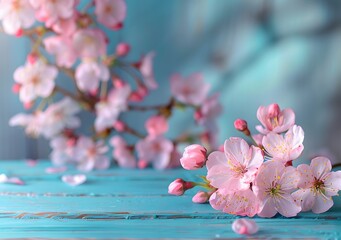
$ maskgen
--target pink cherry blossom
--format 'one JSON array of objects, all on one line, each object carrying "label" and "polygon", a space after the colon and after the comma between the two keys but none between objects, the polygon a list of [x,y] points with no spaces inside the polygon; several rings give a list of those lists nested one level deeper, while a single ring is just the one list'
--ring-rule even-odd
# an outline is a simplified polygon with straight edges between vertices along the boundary
[{"label": "pink cherry blossom", "polygon": [[103,141],[99,141],[95,142],[91,138],[83,136],[81,136],[78,140],[77,142],[75,156],[78,164],[77,167],[79,170],[87,172],[92,170],[93,169],[107,169],[110,165],[110,161],[106,154],[108,150],[108,148]]},{"label": "pink cherry blossom", "polygon": [[77,85],[79,89],[85,92],[92,92],[97,90],[99,86],[100,81],[108,81],[110,77],[110,73],[108,67],[101,63],[100,63],[93,61],[83,61],[76,69],[75,76]]},{"label": "pink cherry blossom", "polygon": [[263,164],[259,170],[254,183],[253,190],[261,203],[260,210],[261,211],[257,214],[262,217],[271,217],[275,216],[277,212],[286,217],[292,217],[297,215],[301,211],[301,207],[295,202],[291,194],[297,187],[297,185],[300,179],[300,176],[298,172],[293,166],[285,167],[283,163],[279,161],[268,161]]},{"label": "pink cherry blossom", "polygon": [[35,21],[34,10],[28,0],[0,0],[0,22],[2,19],[2,24],[5,32],[12,35],[16,34],[23,29],[29,28],[33,25]]},{"label": "pink cherry blossom", "polygon": [[114,148],[113,155],[119,166],[125,168],[136,168],[137,164],[134,154],[133,155],[132,149],[129,149],[129,147],[126,142],[122,137],[118,136],[115,136],[111,138],[110,143],[113,147]]},{"label": "pink cherry blossom", "polygon": [[127,110],[127,103],[131,90],[130,85],[126,85],[120,88],[116,88],[111,90],[107,98],[97,103],[95,107],[96,109],[95,129],[97,132],[101,132],[108,128],[113,127],[118,118],[120,113]]},{"label": "pink cherry blossom", "polygon": [[288,131],[284,136],[271,132],[265,136],[264,136],[262,140],[262,144],[266,151],[274,158],[285,162],[297,159],[301,154],[304,148],[303,144],[304,136],[304,131],[300,126],[294,125]]},{"label": "pink cherry blossom", "polygon": [[232,225],[232,230],[236,233],[244,235],[251,235],[257,233],[259,228],[258,227],[255,221],[254,221],[250,219],[241,218],[243,219],[238,219],[233,222]]},{"label": "pink cherry blossom", "polygon": [[77,58],[77,56],[72,44],[72,42],[70,38],[63,36],[51,36],[43,40],[46,51],[51,54],[56,55],[56,62],[58,66],[69,68],[72,67],[75,62]]},{"label": "pink cherry blossom", "polygon": [[33,64],[28,63],[24,66],[19,67],[14,74],[14,79],[17,83],[21,85],[19,95],[20,93],[20,100],[23,102],[30,102],[34,100],[38,97],[42,97],[45,98],[51,95],[55,85],[55,78],[57,77],[58,71],[56,67],[52,66],[46,64],[41,61],[37,61]]},{"label": "pink cherry blossom", "polygon": [[324,157],[317,157],[311,160],[310,166],[306,164],[300,164],[297,168],[301,176],[298,186],[300,189],[292,194],[296,202],[302,206],[302,211],[307,211],[311,210],[315,213],[321,213],[325,212],[331,208],[333,204],[332,196],[336,196],[341,189],[341,171],[331,172],[332,167],[329,159]]},{"label": "pink cherry blossom", "polygon": [[156,89],[158,86],[156,82],[154,77],[153,64],[153,60],[155,56],[155,52],[151,52],[143,56],[138,65],[139,65],[139,69],[142,75],[144,82],[148,89]]},{"label": "pink cherry blossom", "polygon": [[39,111],[36,112],[32,114],[23,114],[21,113],[14,116],[10,119],[9,124],[11,126],[17,126],[24,127],[25,129],[25,133],[30,136],[33,137],[37,137],[42,133],[43,129],[43,113]]},{"label": "pink cherry blossom", "polygon": [[51,27],[58,19],[66,19],[71,17],[74,13],[75,8],[76,0],[57,0],[59,1],[53,0],[29,0],[32,5],[36,10],[36,15],[37,19],[45,23],[47,27]]},{"label": "pink cherry blossom", "polygon": [[206,155],[207,151],[203,146],[196,144],[192,144],[194,145],[190,145],[185,148],[184,153],[181,159],[180,160],[182,167],[187,170],[193,170],[201,168],[205,165],[206,159]]},{"label": "pink cherry blossom", "polygon": [[86,182],[87,178],[86,175],[82,174],[78,174],[74,175],[63,175],[62,177],[62,181],[67,184],[71,186],[77,186],[82,184]]},{"label": "pink cherry blossom", "polygon": [[246,141],[240,138],[231,138],[226,140],[224,146],[224,153],[217,151],[214,152],[209,155],[206,164],[208,170],[207,177],[211,185],[217,188],[224,188],[231,192],[248,189],[250,188],[250,184],[254,179],[259,167],[260,167],[264,160],[261,148],[253,146],[249,146]]},{"label": "pink cherry blossom", "polygon": [[286,131],[295,124],[295,115],[292,109],[288,108],[281,111],[278,105],[276,104],[271,104],[271,105],[264,107],[266,106],[261,106],[258,108],[257,115],[258,120],[262,123],[263,127],[260,125],[256,126],[256,128],[260,133],[265,134],[272,132],[277,133],[281,133]]},{"label": "pink cherry blossom", "polygon": [[95,6],[96,4],[95,13],[96,15],[99,23],[100,23],[111,29],[112,29],[116,30],[117,26],[122,23],[126,16],[126,4],[124,0],[95,0]]},{"label": "pink cherry blossom", "polygon": [[75,155],[76,139],[73,139],[65,137],[61,135],[54,138],[50,140],[50,146],[52,149],[52,151],[50,155],[50,158],[53,164],[59,166],[69,163],[74,163],[75,161]]},{"label": "pink cherry blossom", "polygon": [[165,169],[169,165],[171,158],[171,154],[174,148],[173,144],[172,142],[161,135],[157,136],[148,136],[145,138],[136,143],[136,149],[138,153],[139,159],[142,159],[150,163],[152,163],[154,168],[159,169]]},{"label": "pink cherry blossom", "polygon": [[193,182],[187,182],[182,179],[178,178],[171,183],[170,184],[168,188],[168,193],[170,194],[179,196],[184,194],[185,191],[194,187],[195,185],[194,186]]},{"label": "pink cherry blossom", "polygon": [[66,128],[73,129],[79,127],[81,123],[79,118],[74,116],[81,111],[79,104],[66,96],[65,98],[58,102],[51,105],[47,108],[43,114],[43,123],[42,135],[49,139],[57,135]]},{"label": "pink cherry blossom", "polygon": [[184,78],[178,74],[171,76],[171,92],[174,97],[179,101],[188,104],[197,105],[201,105],[205,100],[207,96],[208,92],[210,88],[210,85],[204,82],[203,79],[202,75],[198,74],[193,74],[189,76],[186,78]]},{"label": "pink cherry blossom", "polygon": [[168,131],[168,124],[167,120],[164,116],[158,115],[154,116],[153,116],[148,119],[145,124],[145,127],[149,135],[155,136],[164,134],[165,133]]},{"label": "pink cherry blossom", "polygon": [[243,131],[247,129],[248,128],[247,123],[245,120],[241,119],[237,119],[236,121],[235,119],[234,126],[238,131]]},{"label": "pink cherry blossom", "polygon": [[104,32],[98,29],[81,29],[77,31],[76,31],[73,36],[73,46],[76,51],[76,52],[80,58],[96,58],[105,55],[107,46],[106,39]]},{"label": "pink cherry blossom", "polygon": [[77,29],[77,21],[76,23],[77,17],[75,13],[72,17],[65,19],[58,19],[52,26],[52,30],[57,33],[63,36],[68,37],[72,36],[76,31]]},{"label": "pink cherry blossom", "polygon": [[248,189],[232,192],[225,188],[220,188],[215,192],[213,193],[209,200],[210,205],[215,209],[222,211],[226,213],[231,214],[242,216],[246,216],[253,217],[258,213],[259,209],[259,202],[256,197],[252,190]]}]

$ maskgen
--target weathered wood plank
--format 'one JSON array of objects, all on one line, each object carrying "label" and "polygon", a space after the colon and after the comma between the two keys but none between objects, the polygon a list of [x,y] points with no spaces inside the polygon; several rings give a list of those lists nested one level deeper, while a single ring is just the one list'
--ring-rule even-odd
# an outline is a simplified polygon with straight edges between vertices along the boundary
[{"label": "weathered wood plank", "polygon": [[[47,162],[41,162],[35,167],[27,167],[24,161],[1,161],[0,167],[3,173],[21,176],[27,185],[23,186],[0,184],[0,237],[13,238],[164,238],[235,238],[239,237],[231,231],[231,223],[237,217],[216,211],[207,204],[201,205],[192,203],[190,193],[180,197],[171,196],[167,194],[167,187],[170,181],[177,177],[193,178],[193,173],[180,170],[172,170],[161,172],[150,170],[145,171],[114,169],[92,172],[87,174],[89,180],[86,184],[76,187],[70,187],[60,180],[61,174],[46,174],[44,170],[51,165]],[[294,218],[277,217],[272,219],[254,218],[262,230],[254,237],[259,239],[270,238],[294,238],[298,237],[324,239],[336,239],[341,238],[341,209],[337,205],[332,211],[318,215],[310,213],[303,213]],[[67,173],[76,173],[72,169]],[[203,172],[194,173],[199,175]]]}]

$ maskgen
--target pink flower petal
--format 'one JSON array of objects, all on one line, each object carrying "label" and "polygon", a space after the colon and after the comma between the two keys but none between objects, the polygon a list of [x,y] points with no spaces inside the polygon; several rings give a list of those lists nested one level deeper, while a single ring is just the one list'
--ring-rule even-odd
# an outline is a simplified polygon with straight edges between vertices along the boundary
[{"label": "pink flower petal", "polygon": [[67,167],[63,166],[59,167],[49,167],[45,169],[45,172],[49,174],[57,173],[61,173],[66,171],[67,169]]},{"label": "pink flower petal", "polygon": [[6,177],[8,176],[4,174],[0,174],[0,183],[9,183],[19,185],[24,185],[25,183],[24,181],[17,177]]},{"label": "pink flower petal", "polygon": [[235,233],[240,234],[247,235],[251,235],[257,233],[259,228],[258,227],[255,221],[254,221],[250,219],[236,219],[232,224],[232,229]]},{"label": "pink flower petal", "polygon": [[331,197],[328,197],[322,194],[318,193],[315,197],[315,203],[312,208],[312,212],[317,213],[317,214],[325,212],[329,210],[333,205],[333,201]]},{"label": "pink flower petal", "polygon": [[7,182],[10,183],[18,185],[25,185],[25,182],[19,178],[17,177],[10,177],[12,178],[8,178]]},{"label": "pink flower petal", "polygon": [[307,189],[300,189],[293,193],[292,194],[293,197],[295,202],[301,205],[302,211],[310,211],[315,203],[315,197],[313,191],[309,188]]},{"label": "pink flower petal", "polygon": [[76,186],[84,183],[87,179],[86,175],[82,174],[79,174],[75,175],[63,175],[62,177],[62,181],[71,186]]},{"label": "pink flower petal", "polygon": [[320,179],[324,177],[325,175],[331,171],[332,167],[329,159],[324,157],[317,157],[313,159],[312,160],[310,165],[312,168],[312,170],[315,178]]}]

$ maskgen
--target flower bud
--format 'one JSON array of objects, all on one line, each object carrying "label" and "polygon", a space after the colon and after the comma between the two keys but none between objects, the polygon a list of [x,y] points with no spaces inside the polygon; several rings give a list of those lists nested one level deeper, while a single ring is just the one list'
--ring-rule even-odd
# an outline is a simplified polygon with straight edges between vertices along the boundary
[{"label": "flower bud", "polygon": [[15,83],[12,87],[12,92],[16,94],[18,94],[20,90],[21,86],[21,84]]},{"label": "flower bud", "polygon": [[33,102],[25,102],[24,104],[24,108],[27,110],[31,109],[33,106]]},{"label": "flower bud", "polygon": [[137,91],[133,91],[129,97],[129,100],[133,102],[141,102],[143,100],[143,96],[140,95]]},{"label": "flower bud", "polygon": [[140,159],[138,162],[138,168],[143,169],[147,167],[148,166],[148,162],[146,160]]},{"label": "flower bud", "polygon": [[202,146],[197,144],[193,144],[185,148],[184,154],[180,160],[180,162],[183,168],[187,170],[193,170],[201,168],[205,165],[206,160],[206,156],[207,150]]},{"label": "flower bud", "polygon": [[118,121],[115,122],[113,128],[114,126],[114,128],[117,132],[121,132],[125,131],[125,127],[126,127],[124,122],[118,120]]},{"label": "flower bud", "polygon": [[168,193],[170,194],[179,196],[184,194],[185,191],[194,187],[194,183],[190,182],[187,182],[182,179],[178,178],[171,183],[170,184],[168,188]]},{"label": "flower bud", "polygon": [[201,191],[197,192],[194,196],[193,195],[192,202],[202,204],[202,203],[206,203],[208,200],[210,196],[207,192]]},{"label": "flower bud", "polygon": [[248,128],[247,122],[245,120],[241,119],[237,119],[236,121],[235,119],[234,125],[235,129],[242,132],[247,136],[250,136],[250,132]]},{"label": "flower bud", "polygon": [[117,31],[123,28],[123,24],[124,23],[120,22],[111,27],[112,30],[116,30]]},{"label": "flower bud", "polygon": [[115,88],[121,88],[125,86],[126,84],[123,80],[117,77],[113,77],[112,80],[113,84]]},{"label": "flower bud", "polygon": [[257,233],[259,228],[258,227],[255,221],[248,219],[236,219],[232,224],[232,229],[235,233],[247,235],[251,235]]},{"label": "flower bud", "polygon": [[119,43],[116,48],[116,55],[120,57],[126,56],[129,53],[130,49],[130,45],[126,43],[122,42],[123,43]]}]

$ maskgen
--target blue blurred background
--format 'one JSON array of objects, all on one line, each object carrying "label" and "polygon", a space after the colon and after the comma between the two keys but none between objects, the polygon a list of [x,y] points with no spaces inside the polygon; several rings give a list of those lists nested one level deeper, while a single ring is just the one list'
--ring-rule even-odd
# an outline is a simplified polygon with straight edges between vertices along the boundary
[{"label": "blue blurred background", "polygon": [[[137,59],[144,53],[154,50],[157,54],[155,60],[155,75],[160,87],[148,98],[148,103],[167,102],[169,94],[169,76],[176,72],[187,75],[193,72],[201,71],[208,82],[212,84],[212,91],[219,91],[224,110],[219,120],[219,138],[221,142],[228,137],[239,135],[233,127],[233,121],[237,118],[247,119],[251,126],[257,125],[256,112],[258,106],[277,102],[282,108],[291,107],[296,113],[297,124],[301,125],[305,131],[305,152],[303,159],[322,153],[331,157],[334,161],[341,158],[341,130],[340,126],[341,112],[341,1],[335,0],[200,0],[174,0],[170,1],[148,0],[139,1],[127,0],[128,13],[124,29],[110,34],[112,50],[118,41],[126,41],[133,46],[129,59]],[[11,93],[12,82],[12,74],[17,67],[23,64],[30,45],[26,40],[1,34],[0,39],[0,107],[1,111],[0,124],[0,159],[39,158],[47,158],[49,151],[48,143],[43,139],[33,140],[25,137],[23,129],[8,127],[8,121],[11,116],[23,110],[17,96]],[[177,112],[172,120],[172,133],[181,132],[193,125],[191,113]],[[144,119],[128,118],[129,122],[140,125]]]}]

